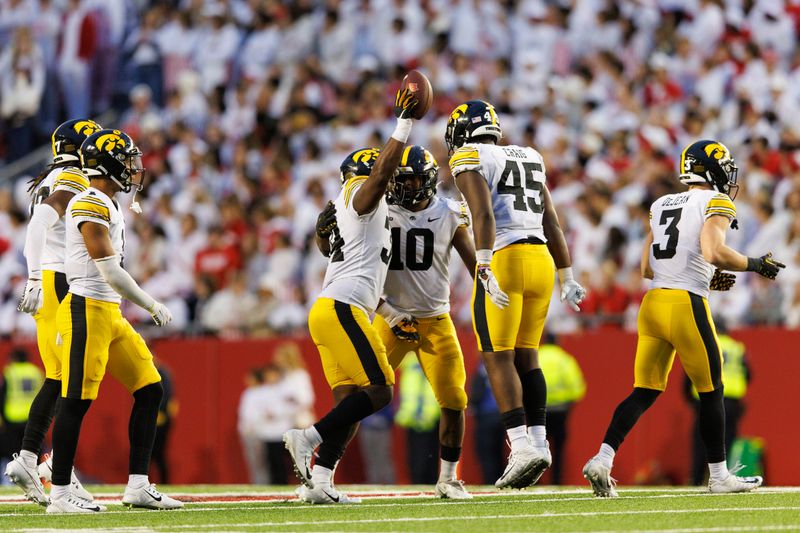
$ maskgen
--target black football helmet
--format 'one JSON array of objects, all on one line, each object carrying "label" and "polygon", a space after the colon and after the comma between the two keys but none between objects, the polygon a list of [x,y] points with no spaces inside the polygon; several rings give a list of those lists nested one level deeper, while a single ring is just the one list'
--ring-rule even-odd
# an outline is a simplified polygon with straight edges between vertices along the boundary
[{"label": "black football helmet", "polygon": [[100,125],[90,119],[73,119],[65,122],[58,126],[52,135],[51,140],[51,144],[54,158],[53,163],[57,165],[64,163],[72,163],[79,164],[80,160],[79,150],[84,140],[92,134],[102,129]]},{"label": "black football helmet", "polygon": [[[398,168],[388,184],[386,193],[387,203],[409,208],[433,196],[436,191],[439,167],[433,155],[423,147],[416,144],[405,148]],[[409,183],[415,177],[419,178],[418,183]]]},{"label": "black football helmet", "polygon": [[[138,191],[143,188],[144,174],[145,170],[142,166],[141,158],[142,152],[127,134],[119,130],[109,129],[102,129],[92,134],[82,143],[80,150],[83,169],[88,178],[105,178],[113,180],[120,188],[122,192],[130,192],[134,185]],[[137,175],[138,181],[133,180]]]},{"label": "black football helmet", "polygon": [[679,171],[679,179],[684,185],[699,184],[710,184],[712,188],[729,196],[734,199],[738,191],[737,179],[738,175],[738,169],[727,147],[717,140],[700,140],[691,144],[684,149],[681,155]]},{"label": "black football helmet", "polygon": [[369,175],[380,152],[380,148],[363,148],[353,152],[346,157],[340,166],[340,179],[343,184],[353,177],[360,176],[369,176]]},{"label": "black football helmet", "polygon": [[502,132],[495,109],[491,104],[480,100],[470,100],[456,107],[449,118],[445,136],[445,140],[450,153],[478,136],[493,136],[498,142],[502,137]]}]

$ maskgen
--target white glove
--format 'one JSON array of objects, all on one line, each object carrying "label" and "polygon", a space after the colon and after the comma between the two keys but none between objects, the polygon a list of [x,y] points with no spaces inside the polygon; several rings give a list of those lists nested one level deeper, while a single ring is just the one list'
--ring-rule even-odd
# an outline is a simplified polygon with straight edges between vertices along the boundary
[{"label": "white glove", "polygon": [[28,278],[23,294],[18,303],[18,311],[34,314],[40,309],[43,303],[42,286],[42,279]]},{"label": "white glove", "polygon": [[561,288],[560,299],[563,303],[566,300],[569,306],[576,312],[580,312],[579,304],[583,301],[586,296],[586,290],[576,281],[574,279],[571,267],[559,269],[558,274],[561,281]]},{"label": "white glove", "polygon": [[497,281],[491,269],[490,265],[486,264],[487,265],[478,265],[477,270],[477,276],[484,288],[487,294],[494,305],[501,309],[506,308],[509,304],[510,300],[507,294],[501,290]]},{"label": "white glove", "polygon": [[171,313],[167,307],[163,304],[156,301],[150,309],[148,309],[154,321],[157,326],[164,327],[172,321],[172,317]]},{"label": "white glove", "polygon": [[386,301],[383,301],[376,310],[376,313],[382,317],[386,321],[390,328],[393,328],[400,323],[404,321],[408,321],[410,322],[415,321],[414,317],[411,314],[403,312],[394,307]]}]

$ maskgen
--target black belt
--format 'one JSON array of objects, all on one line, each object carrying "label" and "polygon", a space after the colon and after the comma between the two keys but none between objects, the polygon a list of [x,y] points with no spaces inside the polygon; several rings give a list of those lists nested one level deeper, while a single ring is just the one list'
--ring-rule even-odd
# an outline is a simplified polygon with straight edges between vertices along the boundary
[{"label": "black belt", "polygon": [[511,243],[512,245],[519,244],[527,244],[542,245],[546,243],[540,239],[536,237],[531,236],[526,238],[515,241]]}]

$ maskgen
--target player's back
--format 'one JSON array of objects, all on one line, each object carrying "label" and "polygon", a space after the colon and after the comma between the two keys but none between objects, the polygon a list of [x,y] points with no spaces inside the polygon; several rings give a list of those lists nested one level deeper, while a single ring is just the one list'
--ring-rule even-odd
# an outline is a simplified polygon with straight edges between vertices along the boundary
[{"label": "player's back", "polygon": [[353,205],[353,200],[357,192],[367,179],[367,176],[357,176],[346,182],[335,201],[337,225],[330,236],[331,252],[322,291],[320,297],[330,298],[362,308],[367,314],[371,314],[376,308],[383,289],[389,262],[391,246],[387,204],[383,198],[372,212],[362,215],[358,214]]},{"label": "player's back", "polygon": [[526,240],[542,243],[546,242],[542,223],[544,210],[545,166],[542,156],[534,148],[517,146],[502,146],[475,143],[464,145],[456,150],[450,160],[451,171],[454,176],[463,171],[476,171],[484,177],[491,191],[492,203],[496,227],[495,252],[515,242]]},{"label": "player's back", "polygon": [[650,224],[653,235],[653,244],[650,248],[650,265],[653,272],[653,288],[683,289],[704,297],[708,296],[709,284],[715,268],[704,259],[700,244],[700,238],[703,226],[707,218],[714,215],[721,215],[733,219],[735,215],[735,206],[727,195],[712,190],[700,189],[692,189],[685,192],[663,196],[652,203]]},{"label": "player's back", "polygon": [[70,201],[65,214],[66,238],[66,248],[65,271],[71,292],[80,296],[104,301],[120,303],[121,299],[119,294],[105,281],[88,252],[80,227],[81,223],[90,222],[102,225],[108,228],[113,248],[121,261],[123,260],[125,223],[117,203],[111,198],[97,189],[91,187],[77,195]]},{"label": "player's back", "polygon": [[[45,178],[38,183],[33,191],[33,198],[30,208],[31,215],[37,205],[41,203],[53,193],[61,190],[77,194],[86,190],[89,186],[89,182],[78,167],[56,167],[49,171]],[[63,216],[47,231],[45,243],[41,259],[41,269],[57,272],[64,272],[65,251],[65,224]]]}]

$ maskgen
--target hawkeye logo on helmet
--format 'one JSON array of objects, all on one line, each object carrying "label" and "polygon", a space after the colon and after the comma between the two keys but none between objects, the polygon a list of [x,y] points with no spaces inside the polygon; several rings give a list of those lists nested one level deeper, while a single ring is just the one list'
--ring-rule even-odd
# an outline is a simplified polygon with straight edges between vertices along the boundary
[{"label": "hawkeye logo on helmet", "polygon": [[106,151],[110,151],[116,148],[122,148],[126,146],[125,140],[116,132],[114,133],[106,134],[99,137],[95,142],[96,146],[102,150]]},{"label": "hawkeye logo on helmet", "polygon": [[712,143],[704,147],[704,150],[707,156],[712,157],[717,160],[725,158],[727,153],[727,149],[720,144],[716,143]]},{"label": "hawkeye logo on helmet", "polygon": [[457,119],[464,114],[467,110],[467,104],[461,104],[452,112],[451,117],[453,120]]},{"label": "hawkeye logo on helmet", "polygon": [[88,136],[94,133],[100,129],[98,124],[92,121],[77,121],[73,126],[74,131],[82,135]]},{"label": "hawkeye logo on helmet", "polygon": [[352,157],[353,161],[356,162],[367,163],[376,159],[379,154],[379,150],[373,149],[366,149],[356,152]]}]

